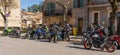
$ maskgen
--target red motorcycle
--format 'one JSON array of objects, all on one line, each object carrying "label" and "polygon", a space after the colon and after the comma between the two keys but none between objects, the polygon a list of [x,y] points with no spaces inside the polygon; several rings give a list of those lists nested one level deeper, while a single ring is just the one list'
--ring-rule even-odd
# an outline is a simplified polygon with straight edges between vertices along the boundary
[{"label": "red motorcycle", "polygon": [[113,35],[112,37],[112,41],[113,40],[117,42],[117,47],[120,48],[120,35]]}]

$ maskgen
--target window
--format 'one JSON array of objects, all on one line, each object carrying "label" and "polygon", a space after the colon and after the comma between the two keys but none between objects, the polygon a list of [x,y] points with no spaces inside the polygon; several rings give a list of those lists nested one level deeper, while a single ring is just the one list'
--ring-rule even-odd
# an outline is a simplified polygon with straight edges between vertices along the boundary
[{"label": "window", "polygon": [[73,4],[74,8],[82,8],[84,5],[84,0],[73,0]]},{"label": "window", "polygon": [[54,15],[55,13],[55,3],[48,3],[47,6],[47,11],[46,11],[48,15]]},{"label": "window", "polygon": [[120,0],[117,0],[117,2],[120,2]]}]

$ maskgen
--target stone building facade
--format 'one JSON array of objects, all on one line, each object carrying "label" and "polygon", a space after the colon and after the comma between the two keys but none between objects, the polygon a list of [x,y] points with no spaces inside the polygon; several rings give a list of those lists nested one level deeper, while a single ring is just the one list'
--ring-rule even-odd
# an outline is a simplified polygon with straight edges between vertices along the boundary
[{"label": "stone building facade", "polygon": [[[77,27],[79,32],[77,33],[81,33],[87,30],[85,29],[92,24],[94,23],[102,25],[107,28],[107,32],[109,33],[110,31],[108,30],[110,26],[111,21],[110,20],[112,10],[110,6],[110,4],[108,0],[70,0],[69,8],[68,10],[68,14],[71,13],[70,17],[69,15],[66,17],[70,18],[68,19],[68,23],[72,24],[74,27]],[[44,10],[45,14],[44,17],[48,24],[51,24],[55,22],[63,22],[60,20],[64,18],[61,18],[64,16],[62,16],[63,14],[63,8],[57,4],[56,5],[55,0],[45,0],[44,5]],[[115,31],[114,32],[118,34],[120,33],[120,0],[116,1],[118,2],[117,5],[118,5],[117,18],[116,20],[115,18],[115,28],[114,26]],[[59,2],[63,4],[67,2],[67,0],[59,0]]]},{"label": "stone building facade", "polygon": [[[89,10],[88,14],[89,12],[89,24],[96,23],[100,23],[98,24],[102,25],[108,29],[108,31],[106,32],[110,33],[109,28],[110,28],[110,24],[113,22],[111,21],[110,20],[112,9],[111,8],[108,0],[90,0],[87,5],[87,7]],[[118,6],[117,17],[115,20],[114,26],[115,24],[114,29],[115,29],[114,33],[119,34],[120,34],[120,0],[116,1],[118,2],[117,4]]]},{"label": "stone building facade", "polygon": [[21,27],[24,28],[28,28],[26,27],[30,24],[31,26],[33,22],[34,23],[36,24],[34,25],[38,25],[43,23],[43,12],[35,12],[37,13],[30,12],[22,11],[22,16],[21,20],[22,18]]},{"label": "stone building facade", "polygon": [[[72,25],[72,26],[77,28],[78,29],[78,33],[81,34],[84,30],[85,32],[86,27],[85,29],[86,25],[86,22],[85,22],[87,18],[87,8],[85,7],[86,3],[86,1],[84,0],[70,0],[70,3],[68,7],[67,20],[68,23]],[[55,23],[53,22],[64,23],[62,22],[63,16],[63,12],[64,12],[62,7],[54,2],[56,1],[54,0],[45,0],[44,5],[44,21],[46,21],[48,25]],[[59,0],[60,3],[63,4],[67,3],[67,0]]]},{"label": "stone building facade", "polygon": [[[8,26],[9,28],[14,27],[21,27],[21,13],[20,0],[14,0],[14,2],[16,5],[15,4],[16,8],[11,8],[10,10],[11,12],[9,16],[7,17],[8,21]],[[0,30],[3,30],[4,26],[4,21],[2,16],[0,14]],[[2,8],[1,5],[0,8]],[[12,1],[13,0],[11,0],[11,1]]]}]

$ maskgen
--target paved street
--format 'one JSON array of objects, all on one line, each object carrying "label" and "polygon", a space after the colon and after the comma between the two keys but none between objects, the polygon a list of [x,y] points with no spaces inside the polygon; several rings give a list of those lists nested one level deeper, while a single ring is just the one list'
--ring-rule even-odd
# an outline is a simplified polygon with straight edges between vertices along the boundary
[{"label": "paved street", "polygon": [[111,53],[109,53],[105,51],[101,51],[93,49],[92,50],[88,50],[84,49],[82,45],[78,44],[73,44],[72,42],[68,43],[70,42],[59,42],[55,44],[53,43],[43,42],[31,40],[23,39],[12,38],[6,37],[0,37],[0,55],[120,55],[120,50],[116,50],[115,52]]}]

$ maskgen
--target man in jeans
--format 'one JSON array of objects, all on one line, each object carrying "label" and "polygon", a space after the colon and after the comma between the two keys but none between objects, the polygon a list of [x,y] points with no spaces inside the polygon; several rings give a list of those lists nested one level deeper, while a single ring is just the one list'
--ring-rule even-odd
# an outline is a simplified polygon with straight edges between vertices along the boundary
[{"label": "man in jeans", "polygon": [[58,42],[57,41],[57,36],[59,33],[60,28],[58,24],[58,23],[55,22],[53,26],[52,24],[51,31],[51,33],[54,33],[50,35],[50,37],[49,41],[53,40],[52,39],[53,37],[54,41],[53,39],[54,43]]}]

